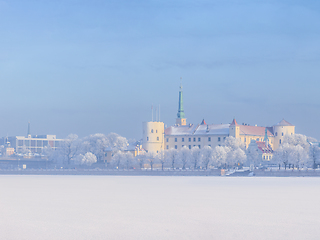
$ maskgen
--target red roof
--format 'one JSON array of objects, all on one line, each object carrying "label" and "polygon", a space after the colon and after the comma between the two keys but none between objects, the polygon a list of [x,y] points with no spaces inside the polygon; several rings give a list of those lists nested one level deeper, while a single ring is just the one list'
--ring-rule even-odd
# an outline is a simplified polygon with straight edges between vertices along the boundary
[{"label": "red roof", "polygon": [[295,126],[285,120],[283,119],[278,123],[275,125],[282,126]]},{"label": "red roof", "polygon": [[[240,134],[249,135],[264,136],[265,134],[265,127],[255,126],[240,125]],[[268,136],[273,136],[273,135],[268,128],[267,133]]]},{"label": "red roof", "polygon": [[259,150],[263,153],[272,153],[273,151],[270,145],[267,147],[266,148],[265,142],[257,141],[256,142],[256,143],[258,147]]},{"label": "red roof", "polygon": [[240,124],[237,124],[237,123],[235,118],[234,117],[232,124],[231,122],[230,126],[235,125],[236,126]]}]

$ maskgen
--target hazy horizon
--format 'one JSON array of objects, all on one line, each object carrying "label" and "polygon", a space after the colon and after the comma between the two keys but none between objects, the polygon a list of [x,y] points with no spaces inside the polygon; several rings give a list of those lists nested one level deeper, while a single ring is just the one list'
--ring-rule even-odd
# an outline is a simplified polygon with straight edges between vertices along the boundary
[{"label": "hazy horizon", "polygon": [[31,134],[55,134],[62,139],[72,132],[82,137],[90,134],[115,132],[125,137],[138,139],[142,138],[142,122],[151,120],[151,105],[161,105],[161,119],[167,126],[174,125],[178,106],[178,95],[180,80],[182,76],[184,91],[184,109],[188,123],[198,124],[204,118],[207,123],[231,123],[234,116],[240,124],[244,122],[252,125],[271,126],[284,119],[296,126],[296,132],[320,139],[320,129],[317,125],[319,117],[320,97],[319,93],[320,31],[320,2],[312,0],[302,1],[235,1],[132,1],[70,0],[49,2],[36,1],[0,0],[0,59],[1,103],[0,136],[27,135],[28,121],[31,121]]}]

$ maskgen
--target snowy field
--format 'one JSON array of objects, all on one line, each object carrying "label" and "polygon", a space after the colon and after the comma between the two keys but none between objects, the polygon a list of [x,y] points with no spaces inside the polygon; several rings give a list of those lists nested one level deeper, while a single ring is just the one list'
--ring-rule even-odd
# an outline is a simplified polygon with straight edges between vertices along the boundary
[{"label": "snowy field", "polygon": [[204,177],[171,177],[93,176],[9,176],[0,176],[0,239],[20,239],[40,240],[47,239],[139,239],[143,240],[156,239],[270,239],[319,239],[320,233],[320,178],[242,178]]}]

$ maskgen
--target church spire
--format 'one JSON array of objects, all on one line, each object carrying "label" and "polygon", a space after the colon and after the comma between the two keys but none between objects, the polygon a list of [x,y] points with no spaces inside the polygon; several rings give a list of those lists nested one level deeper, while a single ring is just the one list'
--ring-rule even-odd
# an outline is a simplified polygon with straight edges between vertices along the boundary
[{"label": "church spire", "polygon": [[266,147],[268,147],[269,143],[268,135],[268,131],[266,127],[265,130],[265,135],[264,139]]},{"label": "church spire", "polygon": [[185,118],[185,115],[183,107],[183,90],[182,83],[180,84],[179,99],[179,106],[177,116],[179,118]]},{"label": "church spire", "polygon": [[183,91],[182,82],[182,78],[180,78],[181,80],[179,94],[179,104],[178,111],[177,115],[176,124],[181,125],[186,125],[186,121],[183,105]]}]

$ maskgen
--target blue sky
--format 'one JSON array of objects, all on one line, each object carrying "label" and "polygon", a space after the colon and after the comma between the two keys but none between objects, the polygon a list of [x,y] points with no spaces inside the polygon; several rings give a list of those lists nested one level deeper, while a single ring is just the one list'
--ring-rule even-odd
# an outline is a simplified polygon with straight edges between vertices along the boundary
[{"label": "blue sky", "polygon": [[320,127],[318,123],[320,112],[319,78],[320,48],[320,1],[279,0],[261,1],[257,0],[229,1],[186,1],[130,1],[74,0],[38,1],[0,0],[0,62],[1,100],[0,136],[11,135],[26,135],[27,124],[30,120],[32,134],[56,134],[61,138],[73,133],[83,136],[95,133],[116,132],[128,138],[141,139],[142,122],[151,120],[151,105],[161,105],[161,119],[169,126],[174,124],[178,107],[178,93],[181,76],[184,88],[184,107],[188,123],[200,123],[203,117],[209,123],[230,123],[234,115],[239,123],[245,122],[253,125],[270,126],[284,118],[296,126],[296,132],[320,139]]}]

